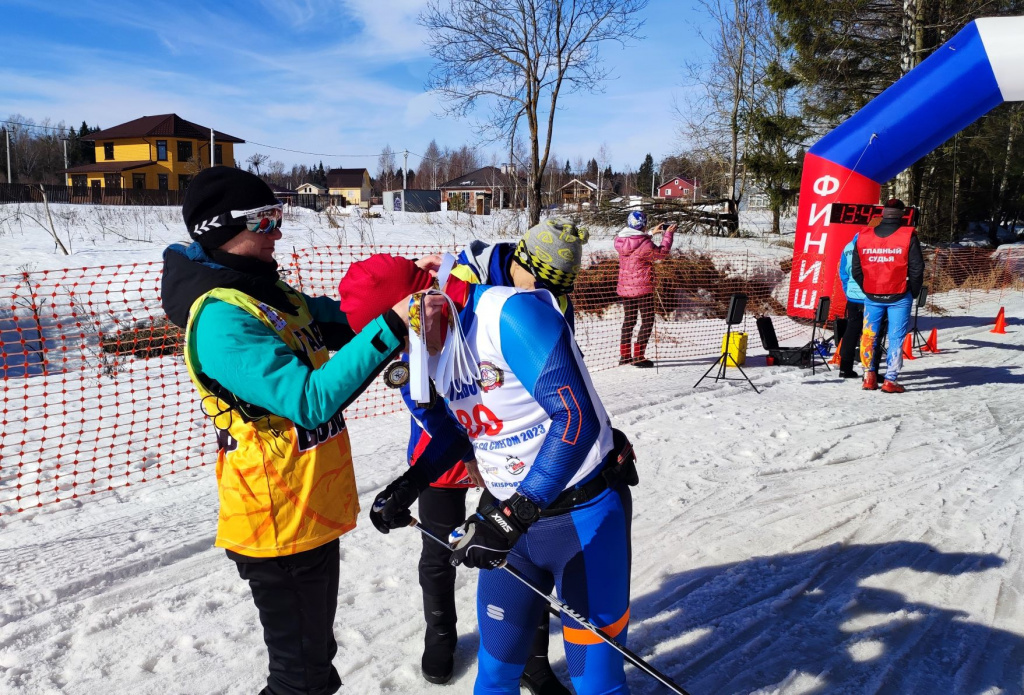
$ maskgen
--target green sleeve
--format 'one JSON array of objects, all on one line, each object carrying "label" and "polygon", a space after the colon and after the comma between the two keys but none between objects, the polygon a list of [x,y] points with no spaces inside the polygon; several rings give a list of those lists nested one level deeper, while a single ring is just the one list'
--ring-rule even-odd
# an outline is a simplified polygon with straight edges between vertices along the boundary
[{"label": "green sleeve", "polygon": [[329,297],[323,296],[312,297],[308,295],[303,295],[312,316],[317,322],[343,322],[347,324],[347,320],[340,308],[340,303],[336,300]]},{"label": "green sleeve", "polygon": [[203,309],[194,327],[199,369],[241,399],[292,420],[303,428],[312,429],[325,422],[359,395],[402,346],[402,341],[382,316],[375,319],[318,369],[311,369],[285,344],[277,334],[243,309],[220,301],[213,301]]}]

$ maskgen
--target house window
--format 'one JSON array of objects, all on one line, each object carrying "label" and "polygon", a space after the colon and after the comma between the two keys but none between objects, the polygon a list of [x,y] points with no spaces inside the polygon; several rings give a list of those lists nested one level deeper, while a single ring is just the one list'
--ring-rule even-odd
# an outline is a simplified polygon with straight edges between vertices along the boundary
[{"label": "house window", "polygon": [[158,189],[164,191],[168,190],[168,174],[158,174]]},{"label": "house window", "polygon": [[105,174],[104,179],[104,187],[109,191],[121,190],[122,179],[120,174],[115,173],[113,174]]},{"label": "house window", "polygon": [[86,175],[72,175],[71,179],[72,181],[73,194],[78,195],[83,195],[87,192],[88,184]]},{"label": "house window", "polygon": [[178,175],[178,188],[182,191],[186,190],[191,180],[191,176],[187,175]]},{"label": "house window", "polygon": [[188,162],[192,157],[193,148],[191,141],[178,141],[177,142],[177,162]]},{"label": "house window", "polygon": [[157,161],[167,161],[168,158],[167,153],[167,140],[156,140],[157,157]]},{"label": "house window", "polygon": [[215,165],[223,165],[223,160],[222,145],[216,144],[214,147],[214,161]]},{"label": "house window", "polygon": [[145,189],[146,185],[146,175],[143,173],[133,173],[132,176],[133,188],[138,190]]},{"label": "house window", "polygon": [[104,160],[114,160],[114,143],[108,142],[103,144],[104,152]]}]

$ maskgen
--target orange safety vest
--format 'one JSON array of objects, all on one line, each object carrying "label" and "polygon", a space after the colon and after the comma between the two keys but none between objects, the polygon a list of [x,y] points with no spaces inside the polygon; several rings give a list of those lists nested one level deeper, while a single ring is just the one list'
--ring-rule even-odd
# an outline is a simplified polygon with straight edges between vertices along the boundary
[{"label": "orange safety vest", "polygon": [[244,418],[238,406],[215,396],[213,382],[201,372],[196,351],[195,323],[205,306],[218,299],[243,309],[279,335],[288,347],[302,356],[316,370],[329,360],[328,348],[300,338],[314,320],[303,297],[285,284],[279,283],[297,309],[296,315],[284,314],[235,289],[217,288],[201,296],[192,305],[186,330],[185,361],[191,378],[200,395],[204,412],[212,418],[220,444],[216,469],[220,507],[215,545],[250,557],[274,557],[294,554],[321,546],[355,527],[359,506],[347,429],[341,412],[314,430],[305,430],[287,418],[268,413],[254,418]]},{"label": "orange safety vest", "polygon": [[867,228],[859,234],[855,249],[858,254],[863,275],[862,289],[865,293],[875,295],[898,295],[906,292],[909,266],[909,251],[914,228],[904,225],[888,236],[883,238],[877,235],[875,228]]}]

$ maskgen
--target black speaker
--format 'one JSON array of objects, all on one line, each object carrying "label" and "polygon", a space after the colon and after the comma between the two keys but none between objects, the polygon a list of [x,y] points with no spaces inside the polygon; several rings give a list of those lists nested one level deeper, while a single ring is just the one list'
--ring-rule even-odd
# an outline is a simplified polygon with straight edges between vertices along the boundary
[{"label": "black speaker", "polygon": [[919,294],[917,298],[917,307],[921,308],[925,308],[927,302],[928,292],[928,286],[922,286],[920,290]]},{"label": "black speaker", "polygon": [[729,306],[726,321],[728,325],[735,325],[741,323],[745,312],[745,308],[747,300],[747,295],[740,293],[732,295]]},{"label": "black speaker", "polygon": [[819,297],[819,300],[817,306],[815,318],[815,322],[820,325],[825,326],[828,322],[830,307],[830,297],[826,296]]}]

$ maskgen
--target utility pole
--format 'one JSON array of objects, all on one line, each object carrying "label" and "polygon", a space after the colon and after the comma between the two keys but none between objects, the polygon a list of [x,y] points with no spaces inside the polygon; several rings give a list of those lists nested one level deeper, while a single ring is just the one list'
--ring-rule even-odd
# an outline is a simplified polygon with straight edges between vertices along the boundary
[{"label": "utility pole", "polygon": [[11,172],[10,144],[9,129],[5,128],[4,130],[6,141],[6,147],[7,179],[7,183],[13,183]]},{"label": "utility pole", "polygon": [[69,169],[69,163],[67,149],[67,138],[62,138],[63,149],[65,170]]},{"label": "utility pole", "polygon": [[211,126],[210,131],[210,166],[212,169],[215,165],[215,159],[214,154],[215,146],[214,131]]},{"label": "utility pole", "polygon": [[406,212],[406,199],[407,195],[406,191],[407,185],[408,159],[409,150],[405,149],[403,155],[403,169],[402,174],[403,178],[402,195],[402,211]]}]

